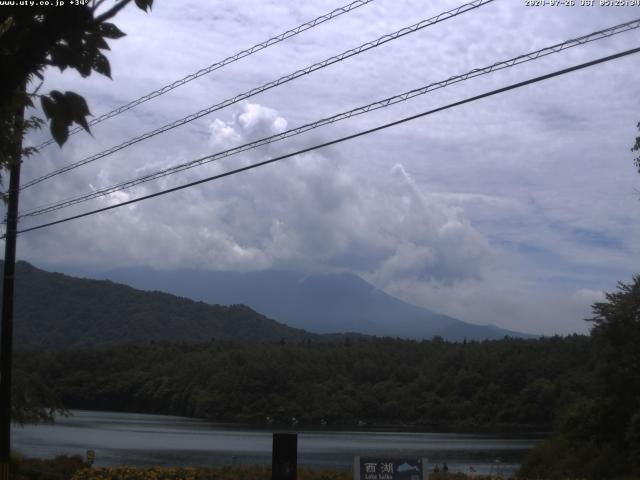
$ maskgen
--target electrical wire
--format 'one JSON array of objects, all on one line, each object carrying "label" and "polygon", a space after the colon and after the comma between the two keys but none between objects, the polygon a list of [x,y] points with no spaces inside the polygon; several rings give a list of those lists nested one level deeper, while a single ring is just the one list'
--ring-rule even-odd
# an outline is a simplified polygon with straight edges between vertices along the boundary
[{"label": "electrical wire", "polygon": [[289,158],[357,138],[455,107],[466,104],[552,78],[617,59],[640,52],[640,47],[632,49],[560,70],[494,90],[437,108],[391,122],[366,130],[306,148],[270,159],[199,180],[126,201],[50,222],[19,230],[17,233],[24,233],[37,230],[93,215],[117,208],[129,205],[216,180],[280,161]]},{"label": "electrical wire", "polygon": [[[230,56],[160,88],[128,103],[120,106],[87,122],[90,127],[120,114],[196,79],[253,54],[319,25],[374,1],[375,0],[357,0],[335,9],[310,21],[272,37],[265,41]],[[55,139],[52,138],[34,147],[39,149],[55,143]],[[79,125],[69,131],[70,136],[83,130]]]},{"label": "electrical wire", "polygon": [[226,150],[152,173],[98,190],[28,210],[20,214],[18,218],[32,217],[58,210],[104,196],[195,167],[278,141],[298,135],[313,129],[396,104],[430,92],[465,80],[524,63],[577,46],[606,38],[635,29],[640,28],[640,18],[632,21],[617,25],[572,39],[484,67],[474,69],[464,74],[451,77],[445,80],[437,82],[390,97],[297,127],[292,129]]},{"label": "electrical wire", "polygon": [[158,128],[103,151],[73,163],[25,183],[20,189],[25,189],[51,178],[102,158],[142,141],[178,127],[221,109],[293,80],[389,42],[443,21],[452,18],[490,3],[495,0],[475,0],[453,9],[381,37],[302,69],[226,100]]}]

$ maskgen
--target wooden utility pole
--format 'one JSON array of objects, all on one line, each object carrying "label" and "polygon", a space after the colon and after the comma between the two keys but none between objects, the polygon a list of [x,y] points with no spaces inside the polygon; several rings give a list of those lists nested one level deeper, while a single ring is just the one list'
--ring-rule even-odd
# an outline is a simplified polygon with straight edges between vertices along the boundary
[{"label": "wooden utility pole", "polygon": [[0,329],[1,338],[0,345],[0,480],[9,480],[9,469],[11,446],[11,403],[13,316],[14,282],[16,251],[17,223],[22,145],[22,138],[24,115],[24,107],[16,115],[14,122],[14,130],[16,141],[16,149],[15,156],[8,165],[10,178],[7,205],[5,250],[2,300],[2,315]]}]

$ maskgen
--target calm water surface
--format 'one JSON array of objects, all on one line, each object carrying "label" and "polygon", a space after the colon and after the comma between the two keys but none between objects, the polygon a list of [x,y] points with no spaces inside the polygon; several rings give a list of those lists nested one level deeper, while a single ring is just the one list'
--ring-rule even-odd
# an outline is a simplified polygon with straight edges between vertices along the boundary
[{"label": "calm water surface", "polygon": [[[272,430],[216,424],[201,420],[169,416],[104,412],[72,411],[73,416],[60,418],[52,425],[17,427],[13,428],[13,448],[28,456],[46,458],[61,454],[84,454],[88,448],[96,451],[96,466],[128,465],[141,466],[217,466],[237,464],[271,464]],[[471,466],[479,473],[499,472],[508,475],[512,474],[526,453],[541,436],[535,435],[488,435],[404,432],[298,430],[298,465],[315,468],[351,468],[354,456],[398,456],[427,457],[431,465],[447,463],[452,472],[461,471],[468,472]]]}]

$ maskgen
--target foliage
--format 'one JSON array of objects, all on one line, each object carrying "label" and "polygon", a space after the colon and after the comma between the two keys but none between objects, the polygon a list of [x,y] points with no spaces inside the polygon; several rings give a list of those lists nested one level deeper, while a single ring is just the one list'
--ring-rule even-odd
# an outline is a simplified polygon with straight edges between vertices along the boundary
[{"label": "foliage", "polygon": [[[68,68],[75,70],[83,77],[88,77],[92,71],[111,77],[110,63],[102,51],[110,49],[106,39],[116,39],[125,35],[116,26],[108,21],[132,0],[118,0],[111,8],[98,12],[104,0],[80,2],[61,8],[46,2],[15,2],[0,9],[0,120],[0,170],[16,164],[37,151],[34,147],[22,148],[22,140],[28,130],[40,128],[45,122],[36,116],[25,116],[26,107],[34,107],[33,99],[39,96],[44,114],[49,121],[52,136],[60,146],[67,140],[70,126],[75,122],[89,132],[89,126],[86,117],[90,115],[89,107],[83,97],[73,92],[51,91],[48,95],[39,93],[41,84],[29,93],[29,83],[36,77],[43,81],[46,67],[56,67],[63,71]],[[51,420],[55,411],[60,411],[55,398],[47,397],[50,391],[37,375],[18,377],[12,393],[12,420],[19,423]],[[153,0],[135,0],[136,5],[144,11],[151,8]],[[1,196],[6,200],[6,192]]]},{"label": "foliage", "polygon": [[[61,8],[50,5],[46,2],[35,2],[31,5],[2,6],[0,14],[0,120],[0,168],[20,159],[18,153],[25,155],[33,154],[33,148],[18,152],[16,147],[26,131],[31,128],[39,128],[43,121],[33,116],[21,123],[24,108],[33,106],[32,99],[35,95],[40,98],[43,111],[50,124],[51,133],[57,144],[62,145],[68,137],[69,127],[75,122],[89,132],[86,117],[90,115],[88,106],[83,97],[73,92],[52,91],[48,94],[38,94],[38,87],[31,93],[26,92],[27,85],[35,77],[42,80],[46,67],[56,67],[63,71],[67,69],[74,69],[84,78],[94,72],[111,77],[111,67],[103,51],[110,50],[106,39],[117,39],[125,35],[117,26],[108,21],[132,0],[120,0],[105,11],[99,11],[105,0],[99,0]],[[151,8],[153,0],[135,0],[136,5],[144,11]]]},{"label": "foliage", "polygon": [[[23,137],[27,131],[34,129],[39,129],[44,124],[43,120],[35,116],[23,118],[22,110],[24,105],[32,105],[32,98],[36,93],[30,95],[25,92],[20,92],[12,97],[11,101],[0,103],[0,166],[8,166],[20,160],[21,157],[28,157],[34,154],[36,151],[34,147],[18,148]],[[2,180],[0,176],[0,184]]]},{"label": "foliage", "polygon": [[54,378],[44,376],[41,371],[33,370],[29,371],[24,368],[22,364],[14,362],[11,394],[12,398],[11,405],[11,421],[15,424],[22,426],[26,424],[33,424],[45,422],[53,422],[56,415],[66,415],[67,411],[63,406],[60,398],[56,391]]},{"label": "foliage", "polygon": [[28,372],[40,372],[43,376],[56,379],[56,387],[64,406],[72,408],[172,414],[224,421],[263,423],[269,418],[276,423],[289,423],[294,416],[301,424],[355,425],[361,421],[378,425],[418,425],[436,429],[464,430],[521,428],[550,429],[558,410],[575,400],[584,389],[585,365],[589,364],[591,344],[588,337],[573,336],[562,338],[455,343],[390,339],[362,339],[346,344],[241,344],[217,341],[199,345],[157,343],[149,345],[108,347],[19,355],[16,361]]},{"label": "foliage", "polygon": [[80,456],[58,456],[52,459],[39,459],[25,458],[21,456],[12,455],[11,462],[11,480],[67,480],[72,478],[75,473],[89,466]]},{"label": "foliage", "polygon": [[[262,466],[245,466],[241,467],[205,468],[176,468],[158,467],[147,469],[128,467],[102,468],[81,470],[74,475],[72,480],[124,480],[128,479],[149,480],[271,480],[271,468]],[[299,468],[296,475],[299,480],[350,480],[352,476],[351,472],[344,470],[314,470]]]},{"label": "foliage", "polygon": [[594,479],[615,478],[638,478],[640,474],[640,347],[640,276],[636,276],[631,284],[620,283],[618,291],[606,294],[606,302],[596,303],[593,307],[594,315],[591,335],[594,355],[588,390],[565,411],[558,423],[558,430],[554,436],[536,449],[522,467],[521,474],[531,477],[561,478],[568,475]]},{"label": "foliage", "polygon": [[55,415],[65,415],[67,412],[63,407],[51,380],[43,377],[41,372],[35,371],[27,372],[19,365],[14,368],[15,369],[12,388],[12,407],[11,418],[13,422],[19,425],[32,424],[44,422],[53,422]]}]

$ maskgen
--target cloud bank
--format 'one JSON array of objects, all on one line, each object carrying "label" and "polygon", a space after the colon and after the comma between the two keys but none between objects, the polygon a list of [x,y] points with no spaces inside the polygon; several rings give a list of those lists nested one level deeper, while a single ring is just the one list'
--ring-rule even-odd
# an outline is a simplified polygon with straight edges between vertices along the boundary
[{"label": "cloud bank", "polygon": [[[635,136],[640,83],[635,82],[635,59],[626,59],[457,108],[347,143],[298,156],[273,165],[132,206],[20,236],[18,256],[40,265],[97,269],[126,265],[242,270],[285,268],[308,271],[349,270],[402,299],[469,321],[537,333],[587,332],[590,304],[640,269],[640,211],[637,192],[638,180],[629,149]],[[494,2],[482,8],[305,77],[43,184],[24,191],[20,202],[27,209],[162,169],[482,66],[637,17],[634,8],[525,8],[521,2]],[[98,114],[338,6],[308,2],[277,5],[257,0],[224,5],[196,1],[159,3],[150,16],[130,8],[116,22],[130,35],[113,43],[110,55],[115,81],[48,71],[45,89],[75,90],[87,96],[92,110]],[[25,181],[285,74],[458,5],[449,0],[425,6],[424,2],[380,0],[187,85],[95,128],[92,136],[75,135],[62,151],[51,147],[23,165]],[[150,193],[349,134],[512,83],[628,48],[632,32],[444,89],[420,98],[201,167],[63,212],[72,214]],[[62,217],[62,213],[25,221],[24,227]],[[27,142],[38,143],[45,134],[34,134]]]}]

